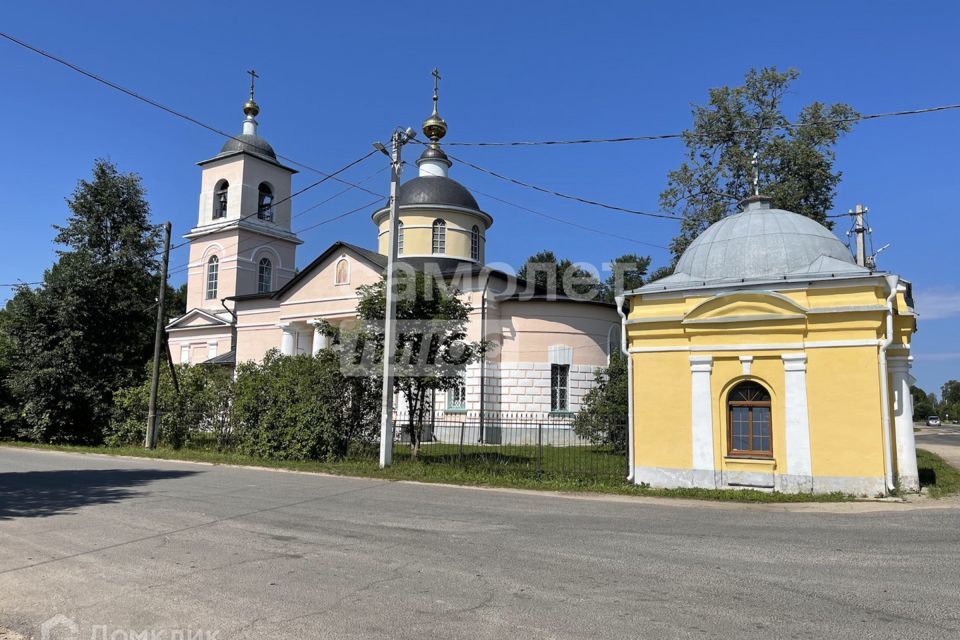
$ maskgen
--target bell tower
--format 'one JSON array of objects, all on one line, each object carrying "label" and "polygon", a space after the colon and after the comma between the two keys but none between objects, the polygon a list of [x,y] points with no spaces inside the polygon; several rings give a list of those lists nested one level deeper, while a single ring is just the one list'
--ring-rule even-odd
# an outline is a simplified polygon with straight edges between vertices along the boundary
[{"label": "bell tower", "polygon": [[281,287],[294,276],[296,246],[303,242],[291,231],[291,177],[297,171],[280,163],[271,145],[257,133],[260,108],[254,99],[254,84],[258,74],[250,70],[250,95],[243,107],[244,117],[242,133],[228,140],[216,156],[198,163],[202,170],[197,225],[184,237],[190,241],[187,307],[222,312],[221,300],[231,296],[268,293]]}]

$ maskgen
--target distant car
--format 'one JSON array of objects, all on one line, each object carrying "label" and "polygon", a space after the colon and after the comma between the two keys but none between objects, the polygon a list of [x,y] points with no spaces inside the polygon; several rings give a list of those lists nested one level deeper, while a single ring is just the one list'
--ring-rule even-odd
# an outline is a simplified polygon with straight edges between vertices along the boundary
[{"label": "distant car", "polygon": [[941,419],[937,416],[929,416],[926,421],[927,426],[941,426]]}]

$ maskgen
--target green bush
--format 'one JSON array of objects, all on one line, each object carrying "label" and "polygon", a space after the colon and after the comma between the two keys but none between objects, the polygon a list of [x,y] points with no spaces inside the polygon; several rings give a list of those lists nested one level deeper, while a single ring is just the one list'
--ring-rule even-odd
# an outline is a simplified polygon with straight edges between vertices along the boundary
[{"label": "green bush", "polygon": [[341,373],[338,355],[331,350],[323,350],[316,356],[281,356],[274,350],[267,354],[262,363],[245,363],[238,366],[232,415],[232,421],[237,449],[241,454],[281,460],[335,460],[345,458],[353,447],[362,447],[375,441],[379,426],[380,393],[375,379],[363,377],[346,377]]},{"label": "green bush", "polygon": [[595,386],[588,391],[584,398],[582,408],[575,418],[574,430],[577,435],[595,445],[608,446],[616,453],[625,453],[627,449],[628,396],[627,363],[626,358],[618,352],[612,352],[607,369],[597,369],[595,373]]},{"label": "green bush", "polygon": [[[161,368],[157,405],[159,415],[158,444],[179,448],[191,443],[208,441],[212,438],[220,449],[229,448],[231,441],[230,405],[233,385],[230,371],[226,368],[210,366],[177,366],[177,375],[181,392],[177,394],[167,367]],[[105,433],[105,443],[110,446],[140,445],[144,441],[148,414],[150,380],[140,385],[123,389],[115,394],[112,419]]]}]

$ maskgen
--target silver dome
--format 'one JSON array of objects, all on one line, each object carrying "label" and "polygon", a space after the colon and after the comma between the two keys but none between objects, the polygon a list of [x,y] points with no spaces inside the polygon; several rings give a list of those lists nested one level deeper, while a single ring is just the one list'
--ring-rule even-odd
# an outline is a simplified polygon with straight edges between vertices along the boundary
[{"label": "silver dome", "polygon": [[857,264],[847,247],[828,229],[814,220],[789,211],[769,208],[768,200],[757,198],[751,200],[744,211],[727,217],[713,224],[692,242],[680,258],[672,275],[652,283],[656,285],[676,285],[728,281],[754,281],[804,275],[826,275],[869,271]]}]

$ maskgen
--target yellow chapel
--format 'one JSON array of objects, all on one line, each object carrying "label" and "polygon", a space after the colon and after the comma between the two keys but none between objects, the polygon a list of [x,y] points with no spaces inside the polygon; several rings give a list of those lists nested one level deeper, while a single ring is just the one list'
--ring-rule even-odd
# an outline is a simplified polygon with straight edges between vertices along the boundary
[{"label": "yellow chapel", "polygon": [[714,223],[686,249],[673,274],[625,294],[619,301],[630,388],[629,481],[656,487],[750,488],[788,492],[840,492],[859,495],[885,495],[897,490],[919,490],[912,418],[910,339],[917,327],[909,281],[858,263],[831,231],[810,218],[771,207],[770,200],[759,194],[743,201],[741,212]]}]

